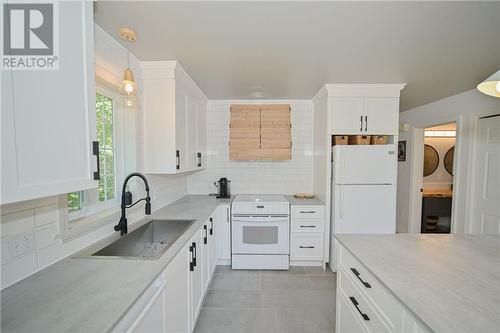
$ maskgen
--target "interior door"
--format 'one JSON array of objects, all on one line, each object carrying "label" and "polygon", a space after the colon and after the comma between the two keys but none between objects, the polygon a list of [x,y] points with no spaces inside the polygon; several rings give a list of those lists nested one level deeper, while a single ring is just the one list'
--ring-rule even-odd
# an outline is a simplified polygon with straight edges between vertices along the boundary
[{"label": "interior door", "polygon": [[479,119],[478,136],[478,141],[476,157],[476,185],[471,229],[473,234],[500,234],[500,142],[500,116]]},{"label": "interior door", "polygon": [[364,107],[364,102],[363,98],[331,98],[329,101],[329,122],[330,134],[363,134],[364,132],[363,120],[361,117],[365,114],[363,113]]},{"label": "interior door", "polygon": [[334,188],[334,196],[333,200],[334,204],[335,233],[374,233],[378,234],[389,233],[395,233],[396,219],[396,185],[336,185]]},{"label": "interior door", "polygon": [[394,145],[372,145],[368,146],[362,145],[337,145],[334,149],[334,158],[333,162],[334,172],[334,182],[337,184],[395,184],[397,180],[396,155]]}]

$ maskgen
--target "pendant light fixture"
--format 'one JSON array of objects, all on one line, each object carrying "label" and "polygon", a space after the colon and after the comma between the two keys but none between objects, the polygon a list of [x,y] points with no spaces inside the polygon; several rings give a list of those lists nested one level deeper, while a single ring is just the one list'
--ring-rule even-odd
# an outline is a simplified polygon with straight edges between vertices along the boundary
[{"label": "pendant light fixture", "polygon": [[[130,53],[127,45],[127,67],[124,71],[123,79],[120,88],[120,94],[122,95],[123,105],[125,108],[132,109],[136,109],[138,106],[138,100],[137,95],[138,93],[136,84],[134,80],[134,76],[133,72],[130,68],[129,61]],[[128,28],[123,27],[119,31],[119,37],[128,43],[131,42],[135,42],[137,38],[136,32]]]},{"label": "pendant light fixture", "polygon": [[500,98],[500,70],[498,70],[498,71],[477,86],[477,89],[481,92],[487,95],[495,97]]}]

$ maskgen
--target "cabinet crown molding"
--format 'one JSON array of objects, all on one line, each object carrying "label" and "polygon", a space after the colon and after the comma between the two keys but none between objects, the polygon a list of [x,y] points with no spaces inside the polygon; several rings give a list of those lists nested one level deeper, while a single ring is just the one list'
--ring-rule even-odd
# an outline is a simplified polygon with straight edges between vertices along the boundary
[{"label": "cabinet crown molding", "polygon": [[329,98],[330,97],[393,97],[400,98],[400,91],[406,86],[406,82],[402,84],[327,84],[322,88],[318,94],[320,94],[321,90],[325,90]]}]

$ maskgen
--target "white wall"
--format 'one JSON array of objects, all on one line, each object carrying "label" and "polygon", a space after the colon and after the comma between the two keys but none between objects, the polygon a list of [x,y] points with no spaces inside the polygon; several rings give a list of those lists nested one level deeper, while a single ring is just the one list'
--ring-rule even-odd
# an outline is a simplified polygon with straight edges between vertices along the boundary
[{"label": "white wall", "polygon": [[411,201],[413,196],[410,192],[412,188],[412,150],[413,144],[412,140],[415,129],[422,129],[426,127],[453,122],[457,122],[457,138],[455,152],[455,170],[459,166],[459,171],[455,175],[453,207],[454,228],[453,232],[463,234],[465,225],[468,221],[471,190],[472,168],[477,121],[477,118],[500,113],[500,99],[485,95],[474,89],[447,98],[400,113],[400,122],[410,124],[409,132],[400,132],[399,140],[407,139],[407,163],[399,163],[398,176],[398,230],[407,230],[410,220]]},{"label": "white wall", "polygon": [[[113,225],[117,223],[119,216],[114,214],[94,222],[88,232],[76,236],[62,239],[60,233],[66,220],[65,207],[58,200],[64,200],[64,196],[51,197],[1,206],[1,234],[0,241],[2,253],[1,262],[1,285],[2,289],[39,270],[113,233]],[[115,84],[120,82],[120,78],[126,65],[127,54],[125,49],[99,27],[95,25],[95,50],[96,74],[107,81]],[[171,176],[148,176],[151,188],[153,210],[163,206],[178,199],[187,193],[187,177],[183,175]],[[125,150],[128,172],[141,168],[142,140],[142,109],[137,112],[130,112],[124,115],[127,135],[127,146]],[[34,247],[21,255],[13,256],[13,239],[21,237],[19,241],[22,246],[24,236],[33,237]],[[131,54],[130,65],[134,72],[136,81],[140,86],[141,76],[140,67],[136,58]],[[143,216],[144,209],[140,207],[128,213],[129,221],[133,221]]]},{"label": "white wall", "polygon": [[[207,168],[200,172],[188,176],[189,193],[213,193],[217,190],[212,183],[222,177],[228,178],[231,182],[231,193],[292,194],[296,192],[312,192],[312,104],[310,100],[213,100],[208,102],[207,127]],[[231,104],[267,104],[291,104],[292,140],[292,160],[288,161],[265,162],[255,161],[229,161],[229,111]]]}]

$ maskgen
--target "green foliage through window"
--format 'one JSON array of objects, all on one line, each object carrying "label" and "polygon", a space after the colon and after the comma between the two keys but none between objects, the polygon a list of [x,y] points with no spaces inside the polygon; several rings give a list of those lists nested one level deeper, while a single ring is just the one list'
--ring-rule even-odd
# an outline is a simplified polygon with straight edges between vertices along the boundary
[{"label": "green foliage through window", "polygon": [[113,116],[113,100],[106,96],[96,93],[96,102],[97,136],[99,143],[100,176],[99,185],[99,201],[104,201],[116,198],[115,197],[115,177],[114,154]]},{"label": "green foliage through window", "polygon": [[78,211],[82,209],[83,199],[83,192],[70,192],[72,193],[68,193],[67,197],[68,201],[68,212],[71,213]]}]

